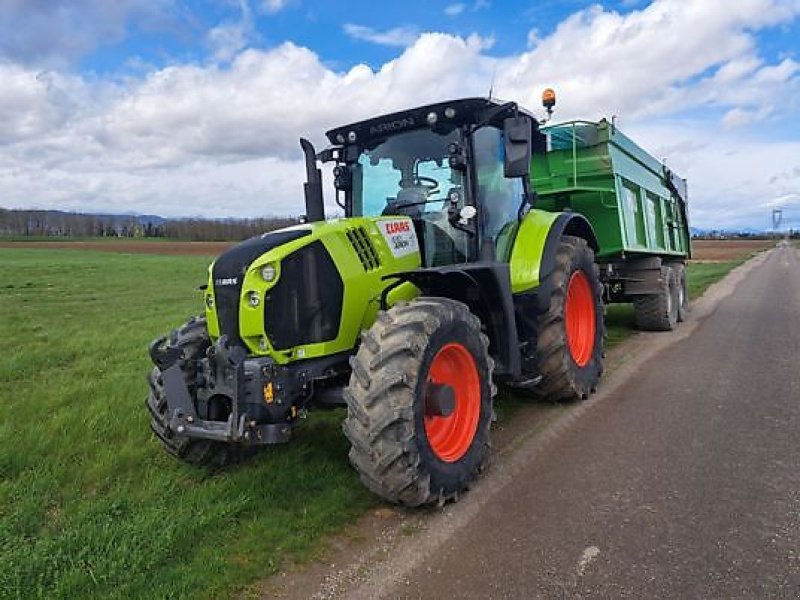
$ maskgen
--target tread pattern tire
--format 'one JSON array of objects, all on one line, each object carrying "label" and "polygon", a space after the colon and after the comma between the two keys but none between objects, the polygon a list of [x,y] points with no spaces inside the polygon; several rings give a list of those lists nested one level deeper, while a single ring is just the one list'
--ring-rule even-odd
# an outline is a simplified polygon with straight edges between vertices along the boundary
[{"label": "tread pattern tire", "polygon": [[[359,350],[351,359],[352,375],[345,393],[348,410],[343,430],[351,445],[349,457],[361,480],[370,490],[388,501],[410,507],[456,499],[485,468],[490,451],[489,433],[492,411],[492,398],[497,390],[491,380],[494,364],[488,353],[488,338],[482,333],[479,319],[462,303],[444,298],[420,297],[408,303],[400,303],[379,314],[372,328],[363,333]],[[480,409],[477,428],[466,454],[455,462],[446,463],[435,456],[426,437],[424,422],[424,389],[431,360],[441,347],[454,341],[464,346],[475,361],[481,386]]]},{"label": "tread pattern tire", "polygon": [[[150,413],[150,427],[166,451],[176,457],[191,464],[216,468],[240,462],[252,456],[257,452],[256,448],[246,447],[209,440],[193,439],[178,436],[170,429],[167,403],[161,380],[161,372],[158,367],[154,367],[148,377],[150,390],[145,403]],[[194,380],[196,375],[191,367],[192,360],[203,356],[210,345],[205,318],[195,317],[170,333],[169,340],[170,344],[183,349],[182,359],[183,363],[182,369],[191,393],[195,384]]]},{"label": "tread pattern tire", "polygon": [[[551,274],[551,293],[548,311],[539,317],[537,341],[538,369],[542,379],[539,385],[531,390],[533,396],[551,401],[572,401],[585,399],[595,391],[603,371],[605,336],[604,311],[602,301],[602,286],[592,250],[584,239],[572,236],[563,236],[556,256],[556,265]],[[577,270],[583,271],[593,291],[595,306],[595,339],[591,358],[583,367],[579,366],[573,358],[568,345],[566,329],[565,312],[568,285],[571,277]]]},{"label": "tread pattern tire", "polygon": [[678,288],[678,322],[683,322],[687,320],[690,310],[690,302],[688,290],[688,285],[686,269],[686,265],[682,263],[677,263],[672,266],[676,273]]},{"label": "tread pattern tire", "polygon": [[677,327],[679,310],[677,272],[669,266],[662,266],[660,277],[660,291],[656,294],[638,296],[634,297],[634,314],[637,328],[646,331],[671,331]]}]

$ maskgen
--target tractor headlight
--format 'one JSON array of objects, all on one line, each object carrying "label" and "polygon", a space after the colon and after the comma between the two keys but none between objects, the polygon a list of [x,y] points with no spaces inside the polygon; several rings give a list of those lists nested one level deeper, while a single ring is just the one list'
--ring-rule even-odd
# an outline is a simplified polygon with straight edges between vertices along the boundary
[{"label": "tractor headlight", "polygon": [[246,296],[249,305],[253,307],[259,306],[260,302],[260,297],[257,291],[249,291]]},{"label": "tractor headlight", "polygon": [[274,281],[277,277],[277,269],[275,263],[269,263],[261,267],[260,272],[262,279],[266,282],[270,283]]}]

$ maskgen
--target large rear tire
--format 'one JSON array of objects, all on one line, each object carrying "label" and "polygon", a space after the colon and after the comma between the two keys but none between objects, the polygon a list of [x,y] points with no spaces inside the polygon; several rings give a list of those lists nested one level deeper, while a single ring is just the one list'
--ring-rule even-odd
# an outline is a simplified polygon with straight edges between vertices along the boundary
[{"label": "large rear tire", "polygon": [[[184,461],[192,464],[210,467],[220,467],[239,462],[254,455],[258,449],[208,440],[193,439],[177,436],[169,426],[168,408],[161,379],[161,370],[155,366],[148,377],[150,389],[146,404],[151,416],[150,425],[153,432],[167,452]],[[194,391],[196,374],[193,367],[193,360],[203,357],[210,344],[205,318],[195,317],[170,333],[169,344],[182,349],[182,370],[191,395]]]},{"label": "large rear tire", "polygon": [[668,266],[662,266],[660,274],[660,289],[658,293],[639,296],[634,297],[634,313],[637,329],[648,331],[670,331],[676,329],[679,318],[679,303],[678,280],[676,270]]},{"label": "large rear tire", "polygon": [[548,311],[539,317],[537,343],[538,369],[542,379],[539,385],[532,390],[535,396],[554,401],[569,401],[585,399],[595,391],[603,371],[605,331],[602,297],[602,285],[599,280],[598,269],[594,261],[594,253],[585,240],[571,236],[563,236],[557,254],[555,267],[547,283],[551,291]]},{"label": "large rear tire", "polygon": [[399,304],[380,314],[371,329],[363,333],[359,350],[351,360],[352,375],[345,393],[349,412],[342,428],[351,445],[349,456],[363,483],[372,491],[390,502],[411,506],[456,499],[484,469],[489,456],[489,432],[495,388],[492,381],[493,362],[488,353],[488,339],[481,331],[480,321],[463,303],[444,298],[420,297],[408,303]]}]

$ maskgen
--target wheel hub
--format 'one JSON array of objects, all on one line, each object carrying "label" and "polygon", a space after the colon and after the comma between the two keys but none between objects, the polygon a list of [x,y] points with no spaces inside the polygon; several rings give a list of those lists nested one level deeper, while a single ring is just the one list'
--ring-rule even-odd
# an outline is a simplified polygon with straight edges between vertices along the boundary
[{"label": "wheel hub", "polygon": [[455,462],[462,458],[470,449],[477,430],[481,407],[481,383],[475,359],[466,347],[459,343],[450,343],[443,346],[436,354],[431,362],[425,387],[425,405],[424,426],[429,445],[436,456],[444,462]]},{"label": "wheel hub", "polygon": [[441,383],[429,382],[426,384],[425,411],[425,417],[432,417],[436,416],[443,417],[447,417],[451,416],[455,409],[456,403],[455,391],[451,385]]}]

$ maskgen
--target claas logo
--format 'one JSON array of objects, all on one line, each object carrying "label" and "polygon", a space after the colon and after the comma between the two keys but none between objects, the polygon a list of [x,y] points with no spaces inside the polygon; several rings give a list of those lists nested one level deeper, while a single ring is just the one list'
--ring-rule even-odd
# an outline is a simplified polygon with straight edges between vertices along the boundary
[{"label": "claas logo", "polygon": [[403,233],[410,231],[410,224],[406,221],[400,221],[398,222],[390,222],[386,224],[386,231],[388,234]]}]

